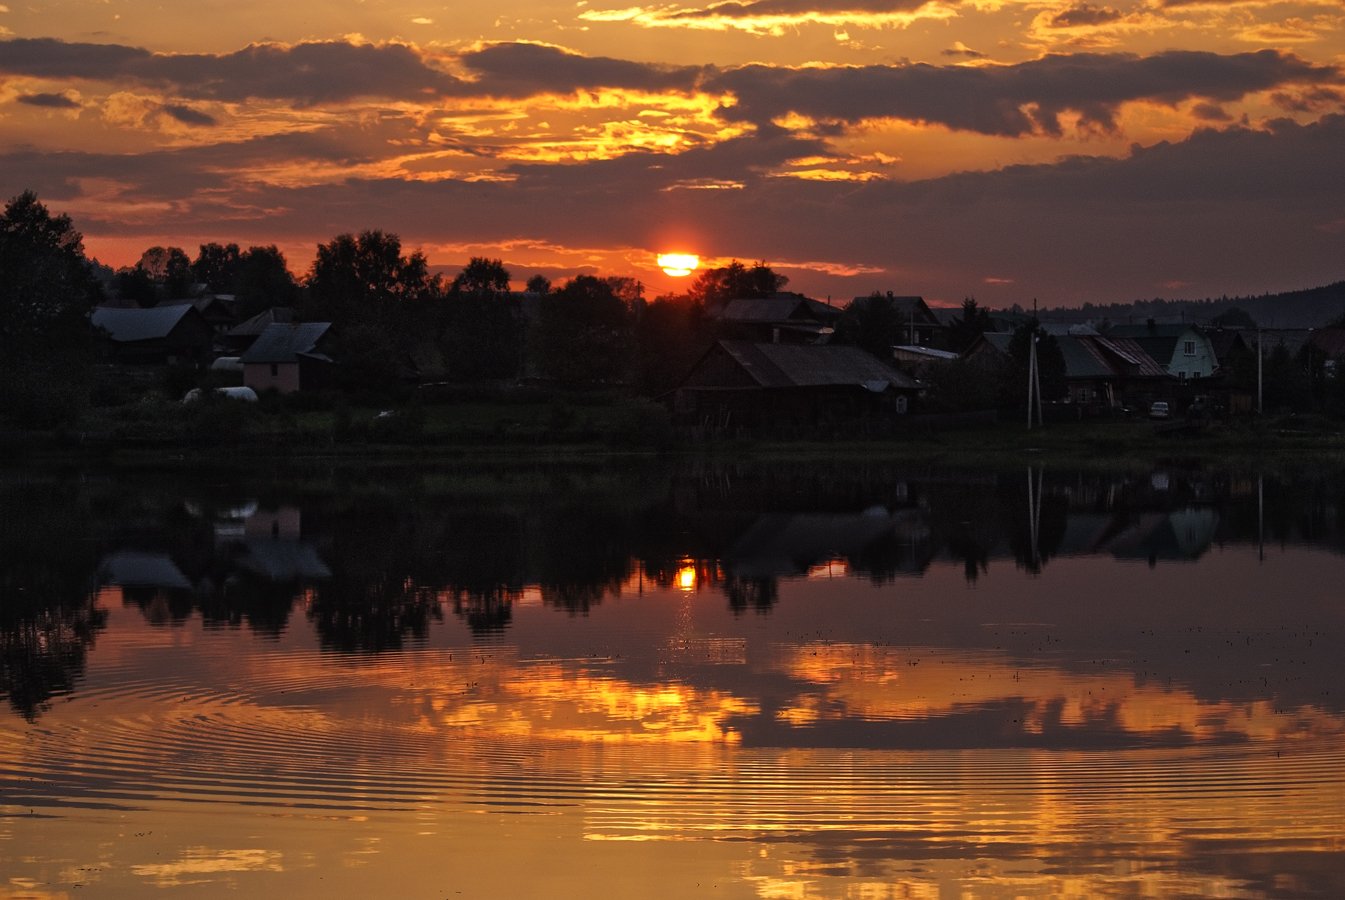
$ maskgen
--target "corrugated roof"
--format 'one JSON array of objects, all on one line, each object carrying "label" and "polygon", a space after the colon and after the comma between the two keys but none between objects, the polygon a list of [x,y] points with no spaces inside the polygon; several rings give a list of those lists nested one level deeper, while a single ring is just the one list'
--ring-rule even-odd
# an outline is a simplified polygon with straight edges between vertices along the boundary
[{"label": "corrugated roof", "polygon": [[817,301],[812,301],[800,295],[789,295],[758,298],[736,298],[727,302],[720,317],[726,321],[748,323],[773,323],[804,319],[823,320],[832,316],[836,311]]},{"label": "corrugated roof", "polygon": [[91,323],[96,327],[106,330],[114,342],[125,343],[166,338],[185,316],[196,311],[190,304],[172,306],[164,306],[145,309],[129,309],[102,307],[95,308],[91,314]]},{"label": "corrugated roof", "polygon": [[317,344],[330,327],[330,322],[288,324],[276,323],[267,326],[256,340],[240,358],[243,363],[296,363],[300,355],[312,354]]},{"label": "corrugated roof", "polygon": [[268,308],[230,329],[228,333],[230,336],[241,337],[260,335],[268,325],[277,323],[286,324],[292,323],[294,314],[293,308],[281,306]]},{"label": "corrugated roof", "polygon": [[908,390],[919,389],[919,382],[856,347],[833,345],[766,344],[743,341],[721,341],[720,345],[763,387],[809,387],[847,385],[882,390],[891,387]]}]

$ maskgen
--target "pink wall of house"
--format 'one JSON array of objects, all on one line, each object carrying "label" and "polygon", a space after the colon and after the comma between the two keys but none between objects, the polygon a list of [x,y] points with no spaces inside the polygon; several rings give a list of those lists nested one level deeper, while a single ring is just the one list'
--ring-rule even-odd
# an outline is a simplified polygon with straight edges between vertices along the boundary
[{"label": "pink wall of house", "polygon": [[244,367],[244,384],[259,393],[273,388],[282,393],[297,392],[300,388],[300,368],[298,363],[246,363]]}]

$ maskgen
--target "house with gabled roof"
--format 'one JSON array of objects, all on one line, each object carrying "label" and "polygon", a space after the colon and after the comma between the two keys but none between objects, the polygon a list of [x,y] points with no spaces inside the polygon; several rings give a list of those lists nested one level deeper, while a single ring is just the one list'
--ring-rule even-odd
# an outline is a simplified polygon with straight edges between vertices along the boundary
[{"label": "house with gabled roof", "polygon": [[674,393],[674,410],[684,419],[723,427],[812,429],[905,414],[922,388],[920,383],[861,349],[854,346],[769,343],[721,339],[704,354]]},{"label": "house with gabled roof", "polygon": [[228,329],[224,336],[223,341],[226,348],[236,353],[240,353],[248,348],[270,324],[291,324],[294,320],[294,308],[286,306],[277,306],[268,308]]},{"label": "house with gabled roof", "polygon": [[[1164,368],[1151,358],[1137,342],[1100,334],[1089,326],[1059,326],[1047,323],[1041,327],[1057,341],[1065,364],[1065,378],[1070,402],[1084,406],[1111,408],[1127,405],[1142,405],[1164,395],[1171,379]],[[966,358],[976,358],[988,355],[1008,357],[1013,333],[986,333],[967,351]]]},{"label": "house with gabled roof", "polygon": [[1213,346],[1203,329],[1187,323],[1156,323],[1151,321],[1145,324],[1117,325],[1107,330],[1108,337],[1133,341],[1150,357],[1162,366],[1168,374],[1181,382],[1212,377],[1218,369],[1218,359]]},{"label": "house with gabled roof", "polygon": [[268,325],[240,358],[244,371],[244,385],[260,392],[273,389],[285,393],[318,387],[324,383],[332,361],[324,351],[331,324],[326,322],[275,324]]},{"label": "house with gabled roof", "polygon": [[735,298],[710,311],[710,316],[720,322],[726,337],[736,340],[777,343],[823,343],[832,333],[834,324],[841,314],[840,310],[797,293],[782,292],[759,298]]},{"label": "house with gabled roof", "polygon": [[214,329],[191,304],[146,308],[96,307],[90,315],[90,324],[102,333],[108,343],[111,356],[118,362],[144,364],[201,364],[208,358],[214,339]]}]

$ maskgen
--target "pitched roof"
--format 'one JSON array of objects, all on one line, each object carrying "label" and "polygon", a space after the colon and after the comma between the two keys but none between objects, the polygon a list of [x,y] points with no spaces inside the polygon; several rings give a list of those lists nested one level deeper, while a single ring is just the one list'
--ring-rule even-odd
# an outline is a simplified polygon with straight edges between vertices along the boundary
[{"label": "pitched roof", "polygon": [[184,305],[129,309],[102,307],[95,308],[91,314],[91,323],[96,327],[106,330],[113,342],[124,343],[166,338],[188,313],[199,315],[189,303]]},{"label": "pitched roof", "polygon": [[841,311],[820,302],[797,294],[779,294],[760,298],[737,298],[729,300],[719,315],[722,320],[732,322],[765,324],[791,321],[810,320],[824,322],[839,317]]},{"label": "pitched roof", "polygon": [[314,322],[289,324],[275,323],[267,326],[240,358],[243,363],[296,363],[301,355],[313,355],[316,345],[331,327],[331,323]]},{"label": "pitched roof", "polygon": [[919,389],[918,382],[859,348],[850,346],[825,345],[770,344],[736,341],[719,341],[720,346],[762,387],[860,386],[878,393],[891,387],[906,390]]},{"label": "pitched roof", "polygon": [[[1100,336],[1095,333],[1077,334],[1066,333],[1053,335],[1064,357],[1066,378],[1108,378],[1122,375],[1161,378],[1167,377],[1167,371],[1158,363],[1134,340]],[[1001,353],[1007,354],[1013,337],[1013,333],[987,333],[982,336],[987,343]]]},{"label": "pitched roof", "polygon": [[[894,309],[910,320],[927,324],[943,324],[938,316],[925,302],[921,296],[897,296],[890,293],[877,295],[877,299],[883,300],[891,304]],[[863,305],[874,299],[874,295],[854,297],[851,305]]]},{"label": "pitched roof", "polygon": [[292,307],[279,306],[266,309],[232,328],[228,332],[229,336],[242,337],[260,335],[268,325],[277,323],[288,324],[293,322],[294,312]]}]

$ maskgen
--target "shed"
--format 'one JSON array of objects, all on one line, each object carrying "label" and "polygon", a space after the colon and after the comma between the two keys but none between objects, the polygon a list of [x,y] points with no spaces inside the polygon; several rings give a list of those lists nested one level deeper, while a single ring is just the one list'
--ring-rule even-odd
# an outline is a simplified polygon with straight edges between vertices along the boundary
[{"label": "shed", "polygon": [[322,350],[330,330],[331,322],[285,324],[275,323],[267,326],[256,340],[240,358],[244,368],[244,385],[259,391],[274,389],[282,393],[290,393],[302,389],[320,386],[332,361]]}]

